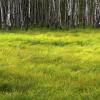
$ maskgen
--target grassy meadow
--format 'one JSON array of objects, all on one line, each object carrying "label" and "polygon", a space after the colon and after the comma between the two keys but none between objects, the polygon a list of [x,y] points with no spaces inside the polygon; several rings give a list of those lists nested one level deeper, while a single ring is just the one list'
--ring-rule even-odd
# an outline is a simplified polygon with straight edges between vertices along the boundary
[{"label": "grassy meadow", "polygon": [[100,100],[100,30],[98,29],[80,29],[64,30],[60,30],[54,31],[56,30],[40,29],[33,29],[35,30],[21,31],[0,31],[0,100]]}]

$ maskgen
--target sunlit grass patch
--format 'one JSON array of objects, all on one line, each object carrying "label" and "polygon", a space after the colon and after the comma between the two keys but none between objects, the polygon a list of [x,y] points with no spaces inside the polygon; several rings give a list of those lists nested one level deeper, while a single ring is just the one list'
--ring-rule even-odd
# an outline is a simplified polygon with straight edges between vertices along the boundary
[{"label": "sunlit grass patch", "polygon": [[23,31],[18,31],[18,35],[16,31],[8,32],[4,32],[2,31],[0,35],[0,100],[67,100],[65,99],[72,100],[85,100],[99,100],[100,98],[100,31],[95,29],[90,30],[88,29],[65,30],[48,30],[44,29],[39,31],[39,29],[34,29],[36,30],[28,30],[27,32]]}]

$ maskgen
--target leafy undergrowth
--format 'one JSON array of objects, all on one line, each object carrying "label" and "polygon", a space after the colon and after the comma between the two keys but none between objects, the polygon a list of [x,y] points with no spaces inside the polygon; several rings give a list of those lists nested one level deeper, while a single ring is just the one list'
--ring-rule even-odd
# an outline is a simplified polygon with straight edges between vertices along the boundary
[{"label": "leafy undergrowth", "polygon": [[98,30],[85,30],[77,31],[79,30],[65,31],[50,31],[52,30],[46,31],[48,30],[40,31],[36,30],[34,31],[30,30],[32,31],[22,32],[10,32],[0,32],[0,86],[0,100],[100,100],[100,31]]}]

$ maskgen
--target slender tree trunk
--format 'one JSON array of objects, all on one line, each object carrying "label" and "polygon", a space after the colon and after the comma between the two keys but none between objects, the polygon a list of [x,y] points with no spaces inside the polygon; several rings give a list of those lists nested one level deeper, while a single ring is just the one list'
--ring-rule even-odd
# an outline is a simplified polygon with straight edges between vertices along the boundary
[{"label": "slender tree trunk", "polygon": [[83,3],[85,3],[85,7],[84,16],[84,22],[85,26],[88,26],[89,24],[89,9],[88,0],[84,0],[86,1]]},{"label": "slender tree trunk", "polygon": [[55,0],[55,27],[58,28],[56,27],[61,27],[61,15],[60,4],[60,0]]},{"label": "slender tree trunk", "polygon": [[3,29],[4,27],[4,14],[3,10],[2,1],[0,1],[0,6],[1,18],[1,25]]},{"label": "slender tree trunk", "polygon": [[8,9],[6,22],[7,27],[10,28],[11,26],[11,19],[10,21],[11,14],[11,10],[10,12],[11,8],[10,10],[11,5],[11,1],[9,0],[8,1],[8,8],[7,6]]}]

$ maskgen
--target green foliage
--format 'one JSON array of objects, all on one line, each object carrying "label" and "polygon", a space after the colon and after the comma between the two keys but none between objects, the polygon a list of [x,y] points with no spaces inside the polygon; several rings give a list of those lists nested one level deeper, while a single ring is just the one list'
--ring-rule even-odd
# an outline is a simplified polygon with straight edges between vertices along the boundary
[{"label": "green foliage", "polygon": [[84,29],[68,30],[58,30],[58,31],[43,29],[45,30],[35,29],[33,30],[28,30],[27,32],[23,31],[1,32],[0,37],[0,100],[74,100],[99,100],[100,98],[100,30],[95,29],[93,30],[88,29],[82,30]]}]

